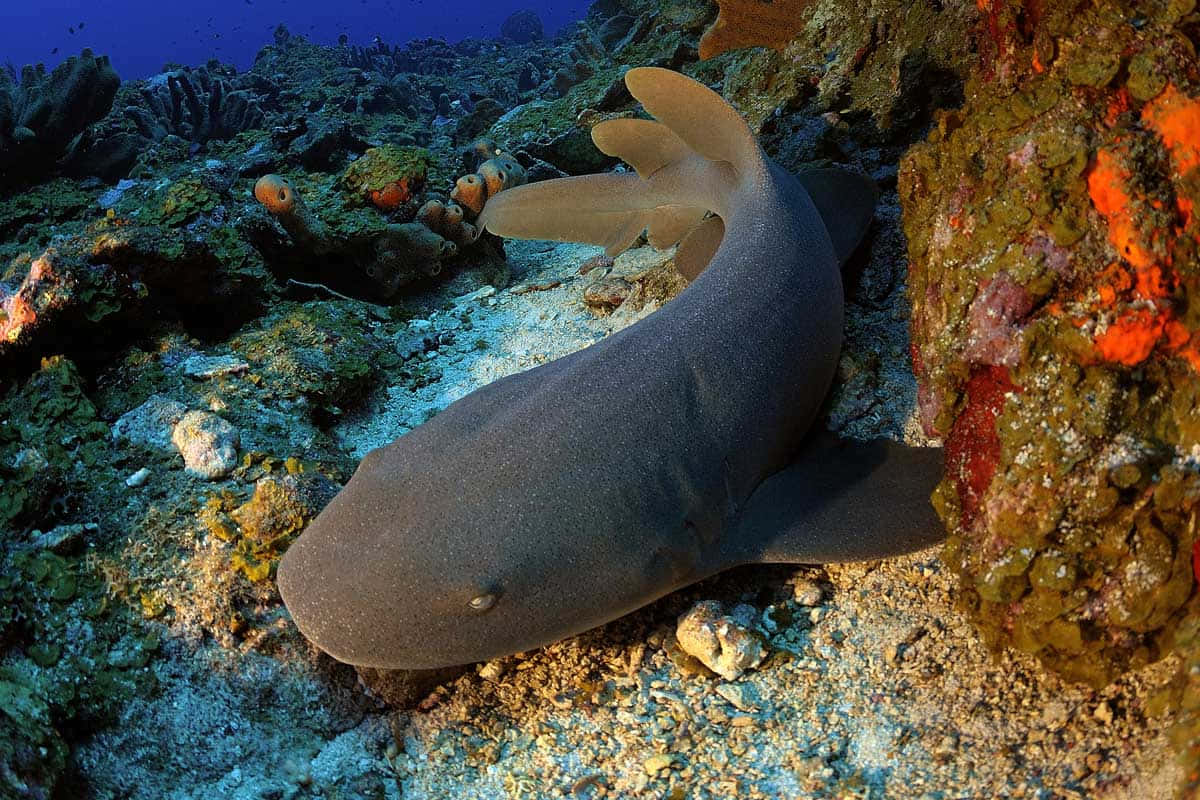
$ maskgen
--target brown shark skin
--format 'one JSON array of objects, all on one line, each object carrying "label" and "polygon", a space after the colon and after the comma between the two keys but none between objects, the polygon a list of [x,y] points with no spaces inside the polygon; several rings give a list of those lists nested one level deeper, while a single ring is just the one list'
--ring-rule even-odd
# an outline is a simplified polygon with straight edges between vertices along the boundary
[{"label": "brown shark skin", "polygon": [[[746,137],[730,149],[738,164],[692,155],[643,179],[633,175],[583,176],[510,189],[484,223],[504,235],[516,226],[539,238],[558,238],[576,223],[562,204],[590,186],[589,199],[572,203],[597,214],[620,214],[670,203],[707,207],[723,217],[725,235],[708,268],[664,308],[586,349],[480,388],[398,440],[365,456],[351,480],[286,553],[277,574],[280,591],[300,630],[335,659],[366,667],[421,669],[485,660],[540,646],[613,620],[689,583],[735,565],[758,560],[816,561],[876,557],[930,544],[942,534],[926,498],[941,475],[937,456],[910,459],[904,447],[873,445],[867,460],[856,446],[801,447],[831,381],[840,349],[843,299],[838,253],[861,238],[875,198],[863,180],[847,179],[844,197],[822,197],[828,214],[842,207],[858,231],[829,234],[820,212],[800,182],[766,158],[743,123],[724,135]],[[631,70],[630,89],[658,80],[684,104],[721,102],[709,89],[665,70]],[[789,490],[785,483],[827,473],[843,476],[846,491]],[[855,496],[854,483],[885,487],[885,498],[902,499],[897,513]],[[763,509],[755,506],[754,490],[772,475],[785,485]],[[485,594],[497,599],[485,612],[472,609],[471,600]],[[815,506],[821,527],[806,526],[803,516]],[[591,241],[599,234],[584,225],[580,238]]]}]

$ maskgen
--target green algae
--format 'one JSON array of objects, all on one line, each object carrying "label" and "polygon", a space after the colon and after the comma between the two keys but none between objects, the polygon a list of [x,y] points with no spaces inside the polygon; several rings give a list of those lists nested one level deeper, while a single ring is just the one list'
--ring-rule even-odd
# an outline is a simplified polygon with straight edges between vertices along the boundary
[{"label": "green algae", "polygon": [[283,304],[248,330],[238,334],[231,342],[232,349],[252,362],[252,379],[268,383],[278,397],[308,397],[325,410],[334,411],[357,402],[369,388],[380,364],[398,362],[398,357],[380,352],[364,333],[354,317],[346,315],[337,303],[309,303],[305,304]]}]

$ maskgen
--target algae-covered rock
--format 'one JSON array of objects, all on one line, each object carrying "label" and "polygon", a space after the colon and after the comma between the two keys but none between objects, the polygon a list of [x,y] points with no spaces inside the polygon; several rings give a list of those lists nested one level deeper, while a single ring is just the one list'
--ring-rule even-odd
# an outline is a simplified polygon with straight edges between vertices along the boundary
[{"label": "algae-covered rock", "polygon": [[363,333],[358,318],[346,311],[343,303],[285,304],[235,337],[230,346],[251,364],[250,379],[265,384],[275,398],[306,398],[325,413],[340,413],[340,408],[352,404],[366,392],[375,373],[374,363],[381,358],[373,342]]},{"label": "algae-covered rock", "polygon": [[0,364],[35,363],[38,358],[65,352],[78,360],[103,361],[136,333],[145,331],[163,318],[174,318],[203,336],[229,331],[257,312],[276,287],[258,254],[222,216],[227,194],[208,177],[190,176],[160,186],[127,190],[107,215],[96,209],[92,218],[55,238],[52,246],[35,256],[36,251],[21,253],[0,275]]},{"label": "algae-covered rock", "polygon": [[1063,7],[1008,2],[987,4],[984,22],[993,45],[967,87],[965,108],[940,114],[927,142],[912,149],[901,164],[900,187],[909,252],[914,367],[920,384],[919,411],[927,431],[946,437],[947,475],[933,498],[950,532],[945,558],[963,575],[964,601],[991,640],[1035,653],[1053,670],[1097,686],[1168,653],[1194,587],[1195,518],[1200,506],[1200,319],[1195,312],[1200,276],[1196,268],[1200,225],[1192,210],[1200,199],[1200,66],[1183,22],[1162,3],[1137,12],[1132,4],[1108,1],[1071,14]]},{"label": "algae-covered rock", "polygon": [[59,489],[67,474],[78,468],[87,468],[104,460],[102,441],[107,427],[97,419],[95,408],[84,392],[83,381],[74,364],[61,356],[43,360],[40,369],[22,384],[13,386],[0,402],[0,478],[5,488],[0,494],[0,529],[15,521],[33,518]]},{"label": "algae-covered rock", "polygon": [[31,676],[11,667],[0,667],[0,796],[32,799],[50,797],[66,765],[68,747],[53,725],[45,688]]},{"label": "algae-covered rock", "polygon": [[341,186],[350,196],[359,202],[369,202],[382,211],[391,212],[410,204],[415,209],[414,200],[424,188],[426,176],[430,163],[430,154],[424,148],[388,146],[368,149],[365,154],[350,165],[341,177]]},{"label": "algae-covered rock", "polygon": [[238,537],[231,559],[232,567],[251,581],[262,581],[272,576],[280,558],[288,545],[332,498],[341,487],[320,473],[310,471],[289,473],[281,476],[269,475],[256,481],[252,499],[229,512],[238,529]]}]

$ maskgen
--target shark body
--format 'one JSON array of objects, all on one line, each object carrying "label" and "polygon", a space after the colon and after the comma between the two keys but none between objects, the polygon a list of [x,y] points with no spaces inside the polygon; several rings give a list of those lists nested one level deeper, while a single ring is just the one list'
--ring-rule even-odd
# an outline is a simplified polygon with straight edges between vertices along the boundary
[{"label": "shark body", "polygon": [[744,121],[711,90],[677,73],[644,67],[627,73],[629,89],[658,120],[614,120],[593,129],[597,145],[633,164],[638,173],[579,176],[510,189],[489,200],[479,223],[499,235],[594,242],[617,252],[647,229],[652,244],[679,243],[676,262],[692,283],[661,310],[583,350],[480,388],[400,439],[367,455],[347,485],[286,552],[277,575],[281,593],[300,630],[334,658],[364,667],[424,669],[483,660],[540,646],[615,619],[683,586],[735,565],[763,561],[809,563],[882,557],[927,546],[942,536],[927,496],[940,477],[941,453],[883,442],[855,443],[807,434],[836,370],[843,321],[840,264],[860,240],[874,210],[875,188],[864,178],[831,169],[793,177],[764,155]]}]

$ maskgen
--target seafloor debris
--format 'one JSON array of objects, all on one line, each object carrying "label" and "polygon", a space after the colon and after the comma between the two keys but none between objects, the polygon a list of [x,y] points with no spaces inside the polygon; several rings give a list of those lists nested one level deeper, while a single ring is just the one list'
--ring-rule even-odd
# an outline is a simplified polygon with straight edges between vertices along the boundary
[{"label": "seafloor debris", "polygon": [[1099,3],[1084,10],[1033,3],[980,3],[994,52],[969,82],[966,107],[940,115],[927,143],[913,148],[901,164],[900,189],[909,244],[914,366],[920,383],[920,414],[927,431],[946,437],[947,475],[934,497],[951,535],[945,557],[963,576],[963,600],[991,640],[1036,653],[1044,663],[1071,678],[1098,686],[1170,652],[1195,586],[1197,513],[1200,509],[1200,319],[1197,315],[1199,219],[1192,212],[1200,197],[1200,81],[1193,2],[1156,4]]}]

